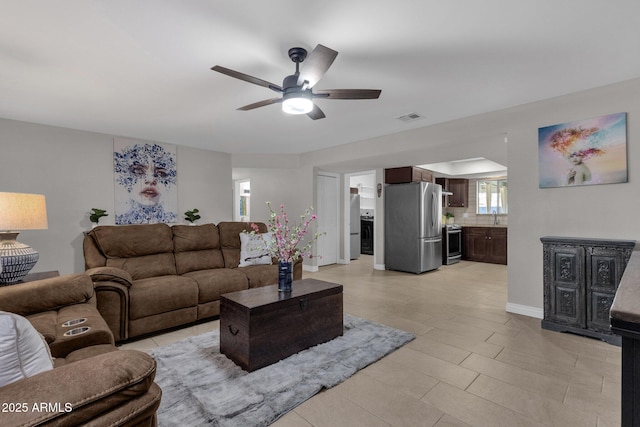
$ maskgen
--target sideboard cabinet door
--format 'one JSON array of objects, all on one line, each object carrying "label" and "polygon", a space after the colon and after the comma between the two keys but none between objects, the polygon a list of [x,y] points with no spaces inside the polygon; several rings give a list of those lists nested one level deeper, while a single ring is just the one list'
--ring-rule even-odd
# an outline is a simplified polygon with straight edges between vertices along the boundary
[{"label": "sideboard cabinet door", "polygon": [[548,263],[545,263],[545,307],[546,319],[559,323],[581,328],[585,327],[584,296],[584,251],[583,247],[560,245],[553,245],[548,248]]},{"label": "sideboard cabinet door", "polygon": [[627,261],[629,257],[627,256],[625,261],[625,251],[620,248],[589,247],[586,253],[587,277],[586,287],[587,307],[587,328],[597,331],[604,332],[608,332],[610,328],[610,322],[609,313],[617,288],[622,276]]}]

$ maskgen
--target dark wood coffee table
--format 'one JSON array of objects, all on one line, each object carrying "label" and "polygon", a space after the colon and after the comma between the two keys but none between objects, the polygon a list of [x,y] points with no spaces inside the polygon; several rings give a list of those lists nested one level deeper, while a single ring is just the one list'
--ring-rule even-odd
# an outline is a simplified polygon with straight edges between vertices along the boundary
[{"label": "dark wood coffee table", "polygon": [[307,348],[330,340],[343,334],[343,285],[312,279],[293,281],[293,291],[287,294],[279,293],[276,285],[250,289],[221,295],[220,302],[220,351],[245,370],[250,372],[274,363]]}]

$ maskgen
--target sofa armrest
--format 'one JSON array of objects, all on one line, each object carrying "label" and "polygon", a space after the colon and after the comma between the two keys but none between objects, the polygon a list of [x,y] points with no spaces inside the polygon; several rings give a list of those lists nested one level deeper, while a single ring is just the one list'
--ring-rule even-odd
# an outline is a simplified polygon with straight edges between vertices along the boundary
[{"label": "sofa armrest", "polygon": [[115,267],[105,267],[97,267],[86,270],[85,274],[89,275],[94,282],[109,281],[119,283],[126,287],[130,287],[133,283],[133,279],[130,274],[126,271],[122,269]]},{"label": "sofa armrest", "polygon": [[114,336],[116,342],[122,341],[128,339],[129,293],[129,289],[133,284],[133,277],[126,271],[116,267],[101,266],[92,268],[86,270],[85,274],[89,275],[93,281],[97,299],[97,308],[111,330]]},{"label": "sofa armrest", "polygon": [[59,367],[16,382],[0,388],[0,406],[16,409],[8,412],[0,412],[0,426],[31,426],[43,424],[68,425],[79,425],[103,416],[132,400],[151,392],[157,395],[155,399],[159,405],[159,390],[154,384],[156,365],[155,360],[146,353],[133,350],[121,350],[95,356]]},{"label": "sofa armrest", "polygon": [[97,308],[100,314],[104,319],[114,336],[115,341],[118,342],[128,339],[129,307],[130,304],[129,287],[118,282],[110,281],[93,282],[97,299]]},{"label": "sofa armrest", "polygon": [[83,303],[95,303],[92,299],[94,295],[94,287],[90,277],[84,274],[72,274],[8,286],[0,287],[0,310],[11,312],[24,316],[51,310],[57,310],[63,307]]}]

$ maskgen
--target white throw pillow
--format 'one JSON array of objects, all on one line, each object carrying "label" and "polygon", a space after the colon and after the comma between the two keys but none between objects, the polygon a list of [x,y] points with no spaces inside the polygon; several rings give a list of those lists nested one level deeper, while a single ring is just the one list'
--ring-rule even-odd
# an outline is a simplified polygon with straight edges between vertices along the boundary
[{"label": "white throw pillow", "polygon": [[34,375],[38,373],[53,369],[53,364],[46,341],[37,331],[26,318],[13,313],[0,311],[0,387]]},{"label": "white throw pillow", "polygon": [[268,265],[272,263],[271,255],[269,253],[268,247],[272,238],[272,233],[268,232],[259,234],[240,233],[241,248],[239,268],[252,265]]}]

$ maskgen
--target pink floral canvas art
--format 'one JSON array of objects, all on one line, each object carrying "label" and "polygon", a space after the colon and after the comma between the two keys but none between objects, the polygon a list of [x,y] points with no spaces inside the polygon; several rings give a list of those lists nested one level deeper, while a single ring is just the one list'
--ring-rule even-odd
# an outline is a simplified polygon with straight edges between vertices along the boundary
[{"label": "pink floral canvas art", "polygon": [[626,113],[615,113],[594,118],[543,127],[538,129],[539,143],[539,188],[589,185],[623,183],[628,181],[627,164]]}]

